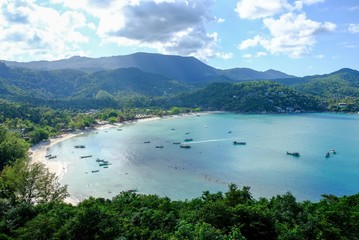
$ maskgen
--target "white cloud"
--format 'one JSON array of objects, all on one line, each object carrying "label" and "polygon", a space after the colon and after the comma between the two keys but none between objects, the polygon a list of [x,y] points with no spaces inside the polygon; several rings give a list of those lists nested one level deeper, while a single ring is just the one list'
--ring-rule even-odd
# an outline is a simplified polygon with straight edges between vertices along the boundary
[{"label": "white cloud", "polygon": [[261,36],[258,35],[254,37],[255,38],[245,40],[237,47],[241,50],[249,49],[248,48],[257,46],[258,45],[264,40]]},{"label": "white cloud", "polygon": [[312,49],[316,42],[316,35],[323,32],[329,32],[335,29],[335,24],[329,22],[321,23],[308,19],[304,13],[300,14],[289,13],[282,15],[279,19],[267,18],[263,20],[265,27],[270,31],[270,37],[263,37],[258,35],[251,39],[244,40],[239,46],[239,49],[243,50],[252,47],[260,46],[273,54],[282,54],[287,55],[293,58],[299,58],[309,53]]},{"label": "white cloud", "polygon": [[269,55],[265,52],[257,52],[256,55],[256,57],[263,57]]},{"label": "white cloud", "polygon": [[204,0],[200,1],[192,0],[123,0],[119,1],[113,0],[79,0],[75,1],[71,0],[51,0],[56,3],[61,3],[65,6],[71,8],[84,11],[88,14],[98,19],[97,34],[102,40],[102,44],[112,42],[122,46],[130,46],[151,48],[163,53],[195,56],[203,60],[209,57],[221,56],[223,53],[218,52],[218,37],[216,32],[208,32],[205,26],[209,23],[223,23],[224,19],[211,16],[210,10],[214,0]]},{"label": "white cloud", "polygon": [[254,58],[258,58],[262,57],[267,56],[267,53],[265,52],[258,52],[255,54],[248,54],[250,53],[246,54],[243,54],[242,57],[243,58],[249,59]]},{"label": "white cloud", "polygon": [[225,19],[223,18],[216,18],[217,22],[220,23],[224,23],[225,21]]},{"label": "white cloud", "polygon": [[273,16],[276,14],[280,13],[287,4],[285,0],[255,0],[257,1],[251,0],[240,0],[242,1],[238,1],[235,11],[239,14],[240,18],[245,19],[255,19],[268,17]]},{"label": "white cloud", "polygon": [[352,33],[359,33],[359,24],[357,24],[351,23],[350,25],[349,23],[348,31]]},{"label": "white cloud", "polygon": [[[329,22],[317,22],[307,18],[306,14],[303,11],[303,7],[323,2],[325,0],[299,0],[295,1],[291,4],[286,0],[260,0],[256,1],[248,0],[241,0],[237,2],[237,7],[235,10],[241,19],[262,19],[265,29],[268,30],[269,34],[259,34],[252,38],[247,39],[241,42],[238,46],[239,50],[243,50],[254,47],[261,47],[263,48],[272,54],[280,54],[287,55],[293,58],[299,58],[309,53],[315,45],[317,35],[324,32],[333,32],[336,28],[336,24]],[[275,16],[279,14],[279,18]]]},{"label": "white cloud", "polygon": [[66,11],[61,13],[53,9],[40,6],[31,1],[9,1],[0,3],[0,39],[1,43],[0,47],[1,57],[8,60],[22,60],[18,58],[39,59],[50,59],[66,57],[76,54],[83,54],[79,47],[79,43],[86,43],[89,39],[78,30],[86,26],[86,19],[84,15],[76,11]]},{"label": "white cloud", "polygon": [[260,19],[274,16],[278,14],[289,12],[297,11],[301,11],[304,5],[311,5],[319,3],[324,2],[324,0],[295,0],[292,5],[286,0],[238,0],[235,10],[239,15],[240,18],[245,19]]}]

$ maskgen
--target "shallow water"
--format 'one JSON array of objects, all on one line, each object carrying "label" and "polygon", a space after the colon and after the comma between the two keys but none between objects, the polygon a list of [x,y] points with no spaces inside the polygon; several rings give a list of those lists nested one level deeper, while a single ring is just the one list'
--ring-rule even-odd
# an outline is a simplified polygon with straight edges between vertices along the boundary
[{"label": "shallow water", "polygon": [[[314,114],[282,115],[209,114],[201,116],[175,117],[123,126],[119,132],[116,128],[85,134],[59,143],[49,148],[48,153],[57,155],[57,158],[48,161],[60,161],[66,164],[66,172],[61,180],[61,184],[68,184],[70,194],[80,200],[91,196],[111,198],[123,190],[136,189],[140,193],[168,196],[173,199],[189,199],[200,196],[205,189],[212,192],[226,191],[229,183],[235,183],[239,186],[250,186],[253,196],[257,198],[261,196],[268,197],[290,191],[300,200],[319,200],[322,194],[349,195],[359,192],[359,115],[316,113]],[[190,149],[183,149],[172,143],[182,141],[187,138],[194,138]],[[108,160],[112,164],[107,168],[99,167],[96,158]],[[285,151],[298,151],[302,155],[298,158],[287,155]],[[325,159],[325,153],[334,147],[337,153]],[[235,146],[231,143],[235,140],[247,142],[245,146]],[[86,145],[85,149],[75,149],[73,145]],[[92,158],[79,158],[85,155],[92,155]],[[160,144],[164,148],[154,148]],[[93,169],[100,172],[92,173]]]}]

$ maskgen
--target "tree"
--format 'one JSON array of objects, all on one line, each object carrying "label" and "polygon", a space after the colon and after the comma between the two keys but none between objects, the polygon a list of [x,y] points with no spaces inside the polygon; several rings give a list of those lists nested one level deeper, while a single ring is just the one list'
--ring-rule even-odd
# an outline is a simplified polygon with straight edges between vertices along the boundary
[{"label": "tree", "polygon": [[8,131],[3,127],[0,127],[0,172],[4,167],[4,166],[13,164],[16,160],[20,159],[24,159],[26,157],[28,148],[28,144],[16,134]]},{"label": "tree", "polygon": [[67,186],[60,186],[58,178],[54,173],[50,173],[44,164],[38,162],[31,164],[27,161],[17,161],[14,165],[5,167],[0,177],[0,185],[4,191],[12,192],[11,198],[12,202],[39,203],[43,203],[53,201],[60,201],[68,196],[67,190]]}]

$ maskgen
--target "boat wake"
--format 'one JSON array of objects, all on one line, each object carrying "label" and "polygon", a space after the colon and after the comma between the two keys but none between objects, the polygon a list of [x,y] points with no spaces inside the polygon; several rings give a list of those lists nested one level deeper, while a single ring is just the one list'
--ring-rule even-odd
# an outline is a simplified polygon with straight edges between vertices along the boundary
[{"label": "boat wake", "polygon": [[236,139],[237,138],[226,138],[224,139],[213,139],[207,140],[195,141],[185,143],[187,144],[196,144],[200,143],[215,142],[228,141],[232,141]]}]

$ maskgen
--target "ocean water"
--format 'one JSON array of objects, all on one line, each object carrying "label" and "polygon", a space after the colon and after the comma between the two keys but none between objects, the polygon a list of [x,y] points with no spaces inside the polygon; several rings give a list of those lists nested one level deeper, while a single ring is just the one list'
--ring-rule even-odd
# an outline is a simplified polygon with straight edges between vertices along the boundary
[{"label": "ocean water", "polygon": [[[90,196],[110,198],[123,191],[135,189],[140,193],[167,196],[173,199],[189,199],[200,196],[205,189],[211,192],[226,191],[229,183],[236,183],[239,187],[250,186],[254,197],[269,197],[290,192],[299,200],[319,200],[322,194],[349,195],[359,192],[359,115],[350,115],[326,113],[294,114],[290,115],[255,115],[221,113],[196,116],[170,117],[159,120],[124,125],[119,129],[115,128],[91,132],[59,143],[49,148],[48,153],[58,157],[47,161],[61,161],[67,171],[60,180],[62,184],[67,184],[70,194],[81,201]],[[181,148],[172,142],[182,142],[187,138],[193,138],[190,149]],[[111,163],[107,168],[100,167],[95,158],[105,159]],[[297,151],[302,155],[298,158],[286,154],[287,151]],[[325,155],[332,147],[338,152],[325,159]],[[234,140],[247,142],[244,146],[231,144]],[[86,145],[84,149],[75,149],[74,145]],[[86,155],[93,155],[89,158],[80,158]],[[155,148],[160,145],[164,148]]]}]

